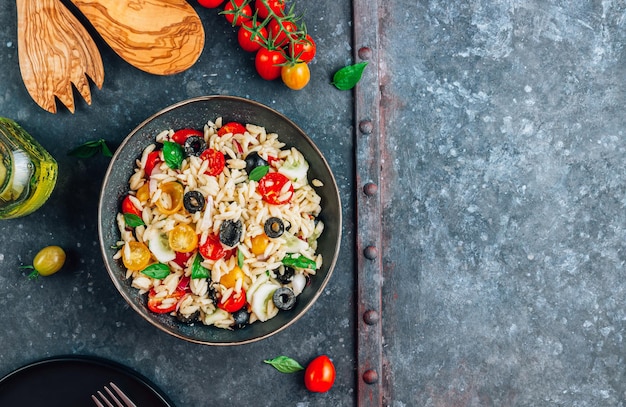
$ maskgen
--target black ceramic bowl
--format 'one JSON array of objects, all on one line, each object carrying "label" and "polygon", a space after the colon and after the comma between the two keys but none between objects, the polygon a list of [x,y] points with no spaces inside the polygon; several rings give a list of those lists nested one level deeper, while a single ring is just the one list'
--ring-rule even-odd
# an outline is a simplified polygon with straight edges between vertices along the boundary
[{"label": "black ceramic bowl", "polygon": [[[226,96],[208,96],[187,100],[171,106],[157,113],[142,123],[128,135],[114,154],[104,179],[99,204],[99,238],[105,265],[116,288],[132,308],[150,323],[173,336],[192,342],[210,345],[233,345],[253,342],[267,337],[284,329],[296,321],[311,307],[326,285],[332,273],[339,252],[342,220],[340,199],[335,179],[324,157],[309,137],[294,123],[278,112],[259,103],[242,98]],[[233,121],[262,125],[270,132],[277,132],[281,141],[300,150],[310,164],[309,179],[318,178],[324,185],[315,189],[322,199],[320,219],[325,223],[325,229],[318,241],[318,251],[323,257],[323,266],[312,279],[310,284],[298,297],[297,305],[291,311],[282,311],[275,317],[263,323],[257,322],[238,330],[226,330],[200,324],[191,326],[179,322],[171,316],[154,314],[146,308],[146,295],[140,295],[137,289],[131,287],[131,281],[125,279],[125,269],[120,260],[113,259],[116,250],[111,247],[121,238],[116,223],[116,214],[120,211],[121,200],[128,191],[128,179],[132,175],[135,162],[147,145],[154,142],[155,136],[164,129],[176,129],[188,127],[202,128],[205,123],[222,116],[224,122]]]}]

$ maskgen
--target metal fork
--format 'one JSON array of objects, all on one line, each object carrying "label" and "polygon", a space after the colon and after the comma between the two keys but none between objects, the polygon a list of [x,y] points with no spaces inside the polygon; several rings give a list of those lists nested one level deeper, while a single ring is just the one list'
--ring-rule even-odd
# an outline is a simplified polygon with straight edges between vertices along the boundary
[{"label": "metal fork", "polygon": [[92,399],[97,407],[137,407],[123,391],[116,385],[112,382],[110,382],[109,385],[115,392],[117,396],[106,386],[104,386],[104,390],[108,395],[108,397],[100,391],[96,391],[99,398],[95,395],[92,395]]}]

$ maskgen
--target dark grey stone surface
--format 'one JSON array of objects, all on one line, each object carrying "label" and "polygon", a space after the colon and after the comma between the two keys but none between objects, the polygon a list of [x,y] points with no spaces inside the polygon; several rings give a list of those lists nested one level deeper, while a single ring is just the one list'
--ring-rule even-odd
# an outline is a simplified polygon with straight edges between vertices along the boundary
[{"label": "dark grey stone surface", "polygon": [[622,1],[419,1],[415,4],[396,0],[384,2],[381,49],[385,74],[382,91],[385,116],[384,211],[386,247],[383,310],[387,403],[392,406],[623,406],[626,398],[625,369],[624,253],[626,180],[623,107],[626,102],[624,52],[626,4]]},{"label": "dark grey stone surface", "polygon": [[[264,82],[254,71],[253,56],[238,49],[235,30],[214,10],[203,9],[192,1],[203,20],[207,37],[205,49],[197,64],[183,73],[167,77],[152,76],[130,66],[98,39],[105,66],[105,81],[102,90],[93,89],[93,102],[90,107],[78,98],[74,116],[62,108],[56,116],[43,111],[31,99],[22,83],[18,63],[15,2],[8,2],[0,11],[0,115],[16,120],[56,157],[59,163],[58,184],[50,199],[40,210],[28,217],[0,222],[0,327],[0,377],[31,361],[67,354],[100,356],[122,363],[140,372],[165,391],[177,406],[231,405],[235,406],[316,405],[354,405],[354,296],[353,148],[352,93],[334,90],[329,83],[332,72],[351,61],[351,2],[327,2],[322,8],[303,3],[295,7],[304,13],[308,29],[317,41],[319,56],[311,65],[312,79],[308,87],[299,92],[291,91],[279,82]],[[104,138],[114,147],[139,123],[157,111],[175,102],[192,97],[212,94],[236,95],[256,100],[282,112],[305,130],[325,155],[336,176],[343,203],[344,229],[341,258],[326,290],[309,312],[290,328],[264,341],[237,347],[211,347],[187,343],[161,332],[135,314],[116,291],[105,270],[98,245],[97,226],[97,207],[99,191],[108,160],[102,157],[83,161],[66,155],[69,150],[89,140]],[[325,394],[311,394],[302,385],[302,374],[286,375],[277,372],[261,361],[279,355],[288,355],[306,363],[323,352],[335,360],[338,378],[333,390]],[[61,245],[68,253],[67,267],[52,277],[29,281],[18,266],[30,263],[39,249],[50,244]]]}]

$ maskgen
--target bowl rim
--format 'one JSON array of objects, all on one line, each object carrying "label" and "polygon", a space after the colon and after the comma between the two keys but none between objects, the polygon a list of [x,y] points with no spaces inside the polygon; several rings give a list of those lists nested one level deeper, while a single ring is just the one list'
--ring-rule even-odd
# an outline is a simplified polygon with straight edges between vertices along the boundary
[{"label": "bowl rim", "polygon": [[[227,95],[206,95],[185,99],[170,105],[149,116],[126,135],[111,158],[102,182],[98,204],[97,224],[100,249],[107,272],[115,287],[130,307],[145,320],[162,331],[177,338],[193,343],[212,346],[233,346],[253,343],[277,334],[297,322],[315,303],[326,287],[334,271],[340,251],[343,226],[341,198],[335,177],[325,157],[307,133],[286,116],[274,109],[260,102],[242,97]],[[212,101],[210,100],[224,100],[254,105],[259,108],[267,110],[278,116],[302,136],[320,158],[332,182],[332,190],[337,200],[338,205],[337,220],[338,225],[337,234],[337,239],[334,246],[334,254],[328,266],[328,271],[319,288],[313,295],[310,300],[296,315],[281,326],[271,331],[261,335],[239,341],[213,341],[194,338],[182,334],[152,318],[148,318],[145,314],[145,307],[142,308],[133,301],[122,286],[122,282],[115,274],[111,266],[109,255],[105,246],[102,221],[103,203],[110,176],[114,168],[117,159],[123,149],[137,133],[141,131],[145,126],[160,116],[183,106],[200,102]],[[218,329],[218,328],[206,326],[207,329]]]}]

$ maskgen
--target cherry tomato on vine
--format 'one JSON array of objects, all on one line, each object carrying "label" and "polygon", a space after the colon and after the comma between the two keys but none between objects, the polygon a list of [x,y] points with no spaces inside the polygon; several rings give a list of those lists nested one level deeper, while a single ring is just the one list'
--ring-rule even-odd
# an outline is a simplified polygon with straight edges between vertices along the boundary
[{"label": "cherry tomato on vine", "polygon": [[311,361],[306,368],[304,376],[305,385],[308,390],[312,392],[327,392],[333,386],[336,376],[335,367],[327,355],[321,355]]},{"label": "cherry tomato on vine", "polygon": [[[151,289],[148,295],[148,301],[147,305],[150,311],[157,313],[168,313],[172,312],[176,309],[178,302],[185,294],[185,290],[176,289],[172,294],[161,297],[162,296],[158,296],[154,289]],[[164,305],[165,300],[170,300],[168,299],[173,299],[173,301],[169,301]]]},{"label": "cherry tomato on vine", "polygon": [[155,167],[159,165],[163,161],[160,159],[160,155],[159,151],[153,151],[148,154],[144,170],[146,176],[150,176],[152,173]]},{"label": "cherry tomato on vine", "polygon": [[225,256],[225,252],[224,248],[221,243],[218,235],[214,234],[209,234],[205,243],[200,243],[199,251],[203,258],[210,260],[219,260]]},{"label": "cherry tomato on vine", "polygon": [[273,39],[276,46],[283,46],[287,45],[288,38],[287,37],[288,33],[293,40],[297,39],[297,33],[299,29],[296,23],[290,20],[286,19],[281,19],[280,21],[275,19],[271,19],[268,24],[268,30],[269,36]]},{"label": "cherry tomato on vine", "polygon": [[289,47],[289,55],[294,59],[304,62],[310,62],[315,57],[316,51],[316,44],[313,39],[308,33],[304,38],[298,38],[297,40],[290,42]]},{"label": "cherry tomato on vine", "polygon": [[298,90],[302,89],[309,83],[310,77],[310,71],[307,63],[303,62],[299,62],[294,64],[290,64],[282,66],[281,73],[281,77],[283,81],[286,86],[293,90]]},{"label": "cherry tomato on vine", "polygon": [[284,54],[281,50],[273,49],[269,49],[262,47],[257,53],[255,57],[255,67],[258,74],[265,80],[274,80],[280,77],[282,66],[287,60]]},{"label": "cherry tomato on vine", "polygon": [[212,176],[216,176],[220,174],[224,170],[225,164],[225,157],[223,153],[219,151],[212,149],[207,149],[200,155],[200,159],[208,161],[208,166],[205,174]]},{"label": "cherry tomato on vine", "polygon": [[263,20],[267,18],[270,14],[270,10],[277,16],[281,17],[284,16],[285,4],[285,0],[266,0],[268,8],[265,4],[263,0],[255,0],[255,8],[257,11],[259,19]]},{"label": "cherry tomato on vine", "polygon": [[186,128],[185,129],[181,129],[176,131],[172,136],[172,140],[177,143],[183,145],[189,136],[196,136],[203,137],[204,135],[202,131],[194,129]]},{"label": "cherry tomato on vine", "polygon": [[220,6],[224,1],[225,0],[198,0],[198,3],[202,6],[206,8],[216,8]]},{"label": "cherry tomato on vine", "polygon": [[251,21],[253,14],[252,9],[249,4],[244,4],[244,0],[229,0],[224,7],[224,15],[226,19],[231,25],[235,26],[239,26],[245,21]]},{"label": "cherry tomato on vine", "polygon": [[218,303],[218,307],[228,312],[233,313],[243,308],[246,303],[246,294],[244,289],[241,289],[241,291],[237,293],[238,292],[233,292],[226,301]]},{"label": "cherry tomato on vine", "polygon": [[238,43],[242,49],[248,52],[257,52],[265,42],[268,37],[266,28],[261,26],[260,22],[256,22],[253,28],[253,20],[249,21],[244,21],[238,31]]},{"label": "cherry tomato on vine", "polygon": [[294,193],[294,188],[289,178],[281,173],[275,172],[268,173],[259,180],[258,187],[258,191],[261,195],[263,200],[269,204],[280,205],[288,203],[291,199]]},{"label": "cherry tomato on vine", "polygon": [[246,130],[245,126],[243,124],[236,122],[229,122],[221,126],[217,133],[220,137],[226,134],[232,133],[233,134],[244,134]]},{"label": "cherry tomato on vine", "polygon": [[122,204],[122,213],[125,214],[132,214],[137,216],[141,218],[142,214],[142,213],[133,203],[128,195],[123,199]]}]

